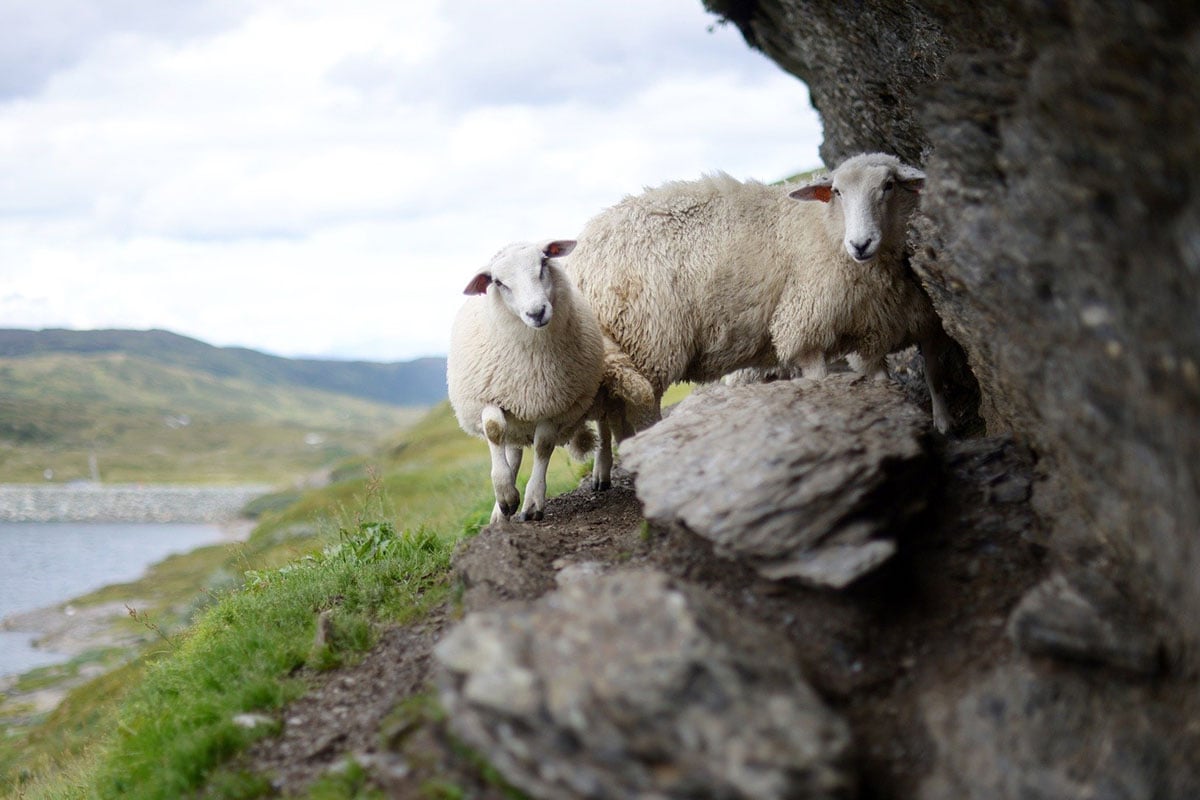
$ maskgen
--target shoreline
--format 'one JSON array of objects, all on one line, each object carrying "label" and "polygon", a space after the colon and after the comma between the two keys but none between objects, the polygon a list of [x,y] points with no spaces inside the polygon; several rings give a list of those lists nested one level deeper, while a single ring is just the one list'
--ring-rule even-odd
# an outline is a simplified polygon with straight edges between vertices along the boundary
[{"label": "shoreline", "polygon": [[[22,691],[13,691],[23,677],[33,672],[63,667],[89,652],[113,648],[134,648],[144,639],[144,633],[132,633],[124,623],[128,618],[128,607],[136,608],[147,605],[143,599],[134,597],[92,605],[80,605],[76,602],[84,595],[77,595],[45,606],[9,614],[0,619],[0,631],[30,635],[32,648],[59,657],[56,661],[21,672],[0,675],[0,728],[24,725],[56,708],[70,690],[119,665],[84,664],[73,674],[64,674],[61,678],[39,688]],[[164,522],[182,522],[212,525],[218,529],[220,538],[211,544],[230,545],[247,540],[256,524],[253,520],[237,516],[211,520],[171,519]],[[133,524],[164,521],[159,519],[115,520],[92,518],[80,520],[14,520],[0,517],[0,522],[129,522]],[[14,485],[0,485],[0,494]]]}]

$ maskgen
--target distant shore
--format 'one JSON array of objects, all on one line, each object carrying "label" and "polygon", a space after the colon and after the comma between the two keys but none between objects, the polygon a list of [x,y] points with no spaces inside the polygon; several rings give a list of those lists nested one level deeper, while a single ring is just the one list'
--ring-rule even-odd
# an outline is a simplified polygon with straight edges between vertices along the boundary
[{"label": "distant shore", "polygon": [[261,485],[221,487],[203,486],[80,483],[76,484],[0,484],[0,522],[179,522],[220,523],[235,519],[248,501],[272,490],[271,486]]}]

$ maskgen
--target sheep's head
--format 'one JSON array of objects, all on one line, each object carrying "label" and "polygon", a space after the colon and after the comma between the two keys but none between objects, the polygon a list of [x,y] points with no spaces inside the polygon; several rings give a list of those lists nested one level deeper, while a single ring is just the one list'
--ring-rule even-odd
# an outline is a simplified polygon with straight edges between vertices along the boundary
[{"label": "sheep's head", "polygon": [[549,324],[553,313],[555,286],[551,259],[568,255],[577,243],[571,240],[555,240],[540,244],[521,242],[508,245],[497,253],[486,268],[474,277],[463,292],[469,295],[490,294],[504,304],[513,315],[531,328],[542,328]]},{"label": "sheep's head", "polygon": [[908,218],[916,207],[918,195],[924,184],[925,173],[888,154],[875,153],[855,156],[843,162],[834,172],[790,193],[790,197],[799,200],[828,203],[831,235],[840,237],[847,254],[858,263],[870,262],[883,250],[894,250],[904,246]]}]

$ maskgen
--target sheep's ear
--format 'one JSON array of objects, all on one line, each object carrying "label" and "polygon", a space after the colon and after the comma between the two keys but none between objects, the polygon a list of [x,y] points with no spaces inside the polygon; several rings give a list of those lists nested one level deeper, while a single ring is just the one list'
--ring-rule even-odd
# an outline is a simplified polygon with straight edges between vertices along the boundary
[{"label": "sheep's ear", "polygon": [[917,168],[902,164],[898,169],[896,176],[902,187],[909,191],[919,193],[924,187],[926,177],[924,172]]},{"label": "sheep's ear", "polygon": [[789,193],[789,197],[803,201],[819,201],[825,203],[831,202],[832,196],[832,180],[831,176],[826,176]]},{"label": "sheep's ear", "polygon": [[543,249],[543,255],[549,258],[554,258],[566,256],[574,249],[577,243],[575,240],[556,240],[546,244]]},{"label": "sheep's ear", "polygon": [[465,295],[478,295],[486,293],[487,288],[492,281],[490,274],[484,272],[476,275],[469,283],[464,291]]}]

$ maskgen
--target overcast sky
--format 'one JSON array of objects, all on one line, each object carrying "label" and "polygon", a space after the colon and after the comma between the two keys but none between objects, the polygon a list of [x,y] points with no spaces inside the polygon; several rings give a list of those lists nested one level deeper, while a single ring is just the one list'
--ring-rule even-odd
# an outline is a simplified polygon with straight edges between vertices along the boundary
[{"label": "overcast sky", "polygon": [[448,0],[444,2],[253,0],[0,0],[0,327],[164,328],[220,345],[239,345],[274,353],[393,361],[445,353],[450,325],[467,282],[500,246],[518,239],[572,238],[591,215],[644,187],[717,170],[770,181],[817,165],[821,130],[804,85],[746,46],[737,30],[704,11],[701,0]]}]

